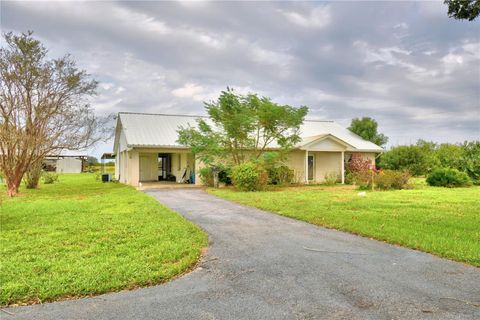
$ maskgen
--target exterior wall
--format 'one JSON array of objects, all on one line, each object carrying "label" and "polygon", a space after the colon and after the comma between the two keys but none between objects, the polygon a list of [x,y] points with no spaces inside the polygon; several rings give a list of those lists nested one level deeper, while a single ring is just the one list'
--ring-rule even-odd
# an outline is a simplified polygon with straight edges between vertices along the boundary
[{"label": "exterior wall", "polygon": [[[341,171],[342,161],[341,152],[329,152],[309,151],[308,154],[314,156],[314,176],[313,183],[323,183],[325,180],[325,175],[328,173],[333,172],[337,173],[340,181],[341,177]],[[304,150],[295,150],[290,153],[287,163],[285,164],[294,170],[295,183],[305,183],[306,151]]]},{"label": "exterior wall", "polygon": [[285,165],[289,167],[294,170],[294,182],[299,183],[304,183],[305,181],[305,174],[306,158],[305,160],[306,155],[306,151],[302,150],[295,150],[291,151],[285,163]]},{"label": "exterior wall", "polygon": [[139,153],[139,181],[154,181],[158,180],[158,159],[156,153]]},{"label": "exterior wall", "polygon": [[67,157],[62,159],[58,159],[56,162],[56,172],[59,173],[81,173],[82,171],[82,161],[83,160],[74,158]]},{"label": "exterior wall", "polygon": [[323,151],[345,151],[346,147],[330,138],[326,138],[326,139],[308,145],[308,149],[311,150],[316,151],[314,150]]},{"label": "exterior wall", "polygon": [[323,183],[325,180],[325,176],[330,173],[336,173],[340,181],[341,177],[342,157],[341,152],[309,152],[309,154],[313,154],[315,158],[314,178],[314,182],[319,183]]}]

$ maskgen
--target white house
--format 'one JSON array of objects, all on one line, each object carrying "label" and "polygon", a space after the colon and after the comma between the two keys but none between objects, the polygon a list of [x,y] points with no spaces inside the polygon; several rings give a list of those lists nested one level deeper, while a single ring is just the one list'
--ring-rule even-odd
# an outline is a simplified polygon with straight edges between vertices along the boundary
[{"label": "white house", "polygon": [[[189,171],[196,174],[195,183],[200,184],[198,177],[198,170],[202,165],[187,147],[180,145],[176,142],[178,136],[177,131],[181,126],[195,126],[198,116],[160,114],[130,113],[123,112],[118,114],[114,141],[115,167],[115,176],[118,181],[135,186],[141,182],[154,181],[170,181],[183,182],[190,176]],[[353,153],[360,153],[374,163],[377,155],[383,151],[381,147],[363,139],[347,129],[332,121],[305,120],[301,128],[300,133],[302,140],[290,153],[286,164],[293,170],[297,181],[306,183],[315,182],[319,183],[323,182],[327,174],[336,173],[343,184],[345,175],[344,164],[350,158]],[[275,150],[275,145],[269,147]]]}]

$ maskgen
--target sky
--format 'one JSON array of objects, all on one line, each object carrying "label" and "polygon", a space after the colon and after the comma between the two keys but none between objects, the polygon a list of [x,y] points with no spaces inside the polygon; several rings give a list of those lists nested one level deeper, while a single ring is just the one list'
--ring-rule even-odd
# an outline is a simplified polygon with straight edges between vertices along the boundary
[{"label": "sky", "polygon": [[[376,2],[209,2],[205,1],[135,2],[78,1],[74,2],[16,2],[1,0],[1,31],[20,33],[29,30],[49,49],[49,56],[55,58],[70,53],[81,67],[99,82],[98,93],[89,100],[98,114],[116,113],[120,111],[204,115],[204,101],[212,101],[228,86],[240,93],[258,93],[282,104],[310,107],[308,119],[333,120],[347,127],[353,117],[370,116],[379,122],[379,131],[389,136],[389,146],[414,143],[419,138],[441,142],[457,142],[480,139],[480,19],[473,22],[449,18],[443,1],[417,2],[392,1]],[[107,141],[86,152],[97,156],[112,149],[113,141]]]}]

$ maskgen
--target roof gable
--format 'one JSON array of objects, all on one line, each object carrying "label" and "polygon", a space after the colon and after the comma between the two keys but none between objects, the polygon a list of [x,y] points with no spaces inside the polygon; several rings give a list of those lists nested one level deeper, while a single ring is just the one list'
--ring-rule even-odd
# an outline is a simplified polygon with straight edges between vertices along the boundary
[{"label": "roof gable", "polygon": [[303,150],[320,151],[344,151],[348,149],[354,147],[347,143],[335,137],[330,134],[323,135],[317,136],[312,139],[305,139],[306,143],[301,143],[298,147]]}]

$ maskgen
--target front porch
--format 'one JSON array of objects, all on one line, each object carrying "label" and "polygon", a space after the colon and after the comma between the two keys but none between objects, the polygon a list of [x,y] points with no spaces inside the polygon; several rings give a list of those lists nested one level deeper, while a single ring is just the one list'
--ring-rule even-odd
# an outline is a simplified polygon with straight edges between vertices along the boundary
[{"label": "front porch", "polygon": [[160,150],[152,150],[148,152],[143,152],[139,151],[139,185],[150,182],[162,182],[165,184],[195,184],[195,160],[193,154],[183,150],[176,150],[176,152],[170,152],[170,150]]}]

